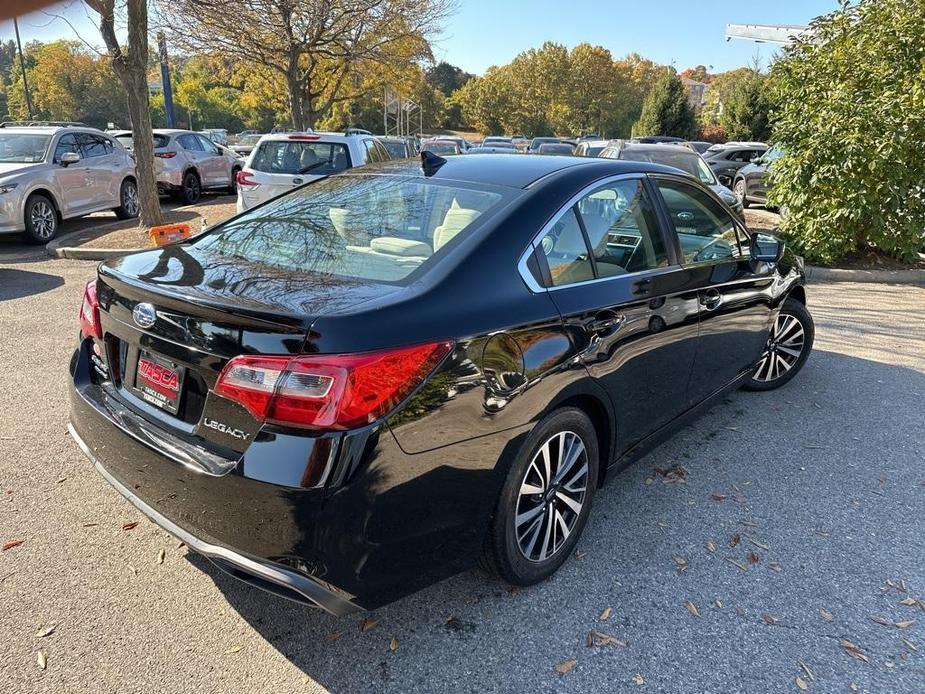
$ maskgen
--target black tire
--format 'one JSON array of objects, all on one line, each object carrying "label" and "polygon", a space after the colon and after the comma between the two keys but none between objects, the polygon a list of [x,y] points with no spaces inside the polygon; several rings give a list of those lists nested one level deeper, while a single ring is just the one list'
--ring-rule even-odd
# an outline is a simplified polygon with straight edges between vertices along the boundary
[{"label": "black tire", "polygon": [[53,203],[47,196],[36,193],[28,197],[25,205],[24,216],[25,230],[22,235],[29,244],[45,244],[54,239],[57,235],[59,227],[59,221],[56,209]]},{"label": "black tire", "polygon": [[745,194],[746,190],[746,184],[744,179],[738,179],[734,184],[733,192],[737,195],[742,202],[743,208],[749,208],[751,204],[747,199]]},{"label": "black tire", "polygon": [[200,200],[202,192],[201,182],[195,171],[187,171],[184,175],[182,180],[180,189],[177,191],[176,196],[180,201],[187,205],[194,204]]},{"label": "black tire", "polygon": [[138,193],[137,185],[133,180],[127,179],[121,184],[120,191],[120,206],[114,209],[117,218],[121,220],[136,218],[140,212],[140,203]]},{"label": "black tire", "polygon": [[237,175],[241,169],[240,167],[234,167],[231,172],[231,181],[228,187],[228,192],[232,195],[237,195]]},{"label": "black tire", "polygon": [[[516,585],[527,586],[543,581],[555,572],[571,555],[587,521],[598,479],[599,454],[594,426],[586,414],[577,408],[566,407],[552,412],[539,422],[528,437],[509,472],[494,513],[483,549],[481,564],[487,570]],[[554,484],[544,484],[546,475],[541,462],[539,467],[534,466],[534,457],[543,461],[541,451],[547,442],[558,442],[558,436],[566,437],[564,461],[569,462],[569,448],[577,438],[585,448],[565,470],[561,479],[555,479],[561,462],[557,443],[551,443],[549,475]],[[519,511],[524,520],[519,534],[514,524]],[[544,489],[538,494],[522,494],[522,488]],[[561,500],[563,495],[580,505],[579,510]],[[556,532],[566,538],[556,546]],[[586,466],[585,477],[579,476]],[[583,493],[576,492],[582,485]]]},{"label": "black tire", "polygon": [[[814,340],[814,323],[811,315],[804,305],[795,299],[787,298],[784,303],[769,336],[768,345],[758,362],[751,378],[742,387],[747,390],[762,391],[775,389],[790,381],[803,367],[811,352]],[[792,353],[799,346],[799,355],[794,357]]]}]

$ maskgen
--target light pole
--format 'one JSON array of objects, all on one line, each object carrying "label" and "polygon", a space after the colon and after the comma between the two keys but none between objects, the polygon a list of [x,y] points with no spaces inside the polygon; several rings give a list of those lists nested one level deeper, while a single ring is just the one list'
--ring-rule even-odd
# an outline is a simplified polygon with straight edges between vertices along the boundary
[{"label": "light pole", "polygon": [[33,118],[33,110],[30,92],[27,79],[25,62],[22,50],[17,18],[14,17],[13,21],[21,70],[22,74],[24,90],[24,95],[28,113],[28,118],[31,122]]}]

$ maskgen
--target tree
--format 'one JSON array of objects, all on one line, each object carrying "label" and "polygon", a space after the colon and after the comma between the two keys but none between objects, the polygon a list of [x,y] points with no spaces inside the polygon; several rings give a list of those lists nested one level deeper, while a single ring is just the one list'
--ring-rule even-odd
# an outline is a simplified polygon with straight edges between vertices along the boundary
[{"label": "tree", "polygon": [[733,91],[740,82],[750,79],[754,70],[748,67],[742,67],[715,75],[711,79],[710,86],[705,95],[705,102],[700,112],[700,117],[702,125],[719,124],[721,114]]},{"label": "tree", "polygon": [[786,153],[770,167],[771,203],[789,208],[782,227],[808,258],[830,263],[848,255],[873,248],[903,258],[914,258],[921,245],[925,222],[925,158],[922,150],[925,134],[925,2],[918,0],[859,0],[853,3],[843,2],[840,9],[811,23],[811,34],[795,42],[771,68],[776,103],[772,140]]},{"label": "tree", "polygon": [[427,83],[434,88],[439,90],[446,96],[448,96],[474,78],[472,74],[465,72],[461,69],[444,61],[442,61],[424,72]]},{"label": "tree", "polygon": [[329,0],[325,2],[300,0],[158,0],[158,4],[175,42],[193,52],[220,54],[234,60],[258,63],[285,78],[292,126],[299,130],[311,127],[337,103],[360,98],[373,89],[367,76],[382,73],[381,87],[393,71],[430,57],[429,40],[453,7],[452,0]]},{"label": "tree", "polygon": [[645,98],[640,117],[633,129],[635,135],[663,135],[687,138],[693,137],[697,130],[695,113],[690,105],[681,80],[674,70],[669,70],[658,78]]},{"label": "tree", "polygon": [[719,117],[719,124],[726,132],[727,137],[732,140],[767,142],[771,135],[770,116],[772,106],[769,94],[770,87],[768,78],[756,71],[752,71],[748,77],[737,81],[730,90]]},{"label": "tree", "polygon": [[126,0],[125,5],[128,43],[126,47],[120,46],[115,29],[115,0],[85,0],[86,4],[99,15],[100,31],[106,46],[112,67],[124,89],[133,132],[133,142],[140,207],[140,223],[144,226],[155,226],[163,223],[154,168],[153,139],[147,79],[148,54],[148,17],[146,0]]}]

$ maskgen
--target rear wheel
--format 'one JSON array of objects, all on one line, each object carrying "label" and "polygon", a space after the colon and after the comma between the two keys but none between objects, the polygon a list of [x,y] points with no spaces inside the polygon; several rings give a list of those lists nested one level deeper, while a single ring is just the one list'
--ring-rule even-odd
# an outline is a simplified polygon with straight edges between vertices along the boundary
[{"label": "rear wheel", "polygon": [[140,210],[140,204],[136,182],[127,179],[121,184],[120,195],[120,206],[113,211],[119,219],[128,219],[138,217]]},{"label": "rear wheel", "polygon": [[746,185],[744,179],[740,179],[735,182],[734,189],[734,193],[738,196],[741,201],[744,208],[749,208],[751,203],[747,200],[745,195],[746,191]]},{"label": "rear wheel", "polygon": [[228,192],[233,195],[237,195],[237,176],[240,171],[240,167],[234,167],[231,172],[231,179],[230,183],[228,187]]},{"label": "rear wheel", "polygon": [[758,362],[750,380],[743,385],[745,389],[758,391],[769,390],[782,386],[796,375],[804,365],[812,348],[814,337],[814,324],[810,314],[804,305],[793,299],[786,299],[773,325],[766,348]]},{"label": "rear wheel", "polygon": [[528,438],[509,473],[500,497],[484,547],[482,565],[515,585],[532,585],[549,577],[565,562],[577,543],[588,517],[598,478],[599,456],[594,428],[588,417],[579,409],[563,408],[550,414],[538,424]]},{"label": "rear wheel", "polygon": [[58,216],[53,204],[49,198],[40,194],[34,194],[28,198],[25,206],[24,215],[25,230],[23,235],[29,243],[38,244],[44,244],[54,239],[58,231]]},{"label": "rear wheel", "polygon": [[199,201],[201,194],[201,183],[197,174],[193,171],[189,171],[184,174],[180,189],[177,194],[177,198],[186,204],[193,204]]}]

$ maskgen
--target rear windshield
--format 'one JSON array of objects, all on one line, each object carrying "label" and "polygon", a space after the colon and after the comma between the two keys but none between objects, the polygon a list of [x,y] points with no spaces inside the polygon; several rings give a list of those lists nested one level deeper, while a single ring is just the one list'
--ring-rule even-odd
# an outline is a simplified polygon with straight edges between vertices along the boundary
[{"label": "rear windshield", "polygon": [[399,284],[416,269],[430,265],[459,239],[471,233],[506,196],[515,194],[504,189],[484,186],[471,187],[456,183],[451,185],[409,176],[342,175],[319,180],[236,217],[192,242],[196,248],[220,255],[236,257],[299,273],[317,273]]},{"label": "rear windshield", "polygon": [[[161,134],[153,134],[154,149],[158,149],[167,147],[169,143],[169,137]],[[116,135],[115,139],[121,143],[123,147],[130,150],[134,148],[133,139],[132,134]]]},{"label": "rear windshield", "polygon": [[381,141],[393,159],[397,159],[408,158],[408,154],[405,143],[394,141]]},{"label": "rear windshield", "polygon": [[630,148],[622,150],[620,158],[627,160],[655,163],[673,167],[681,170],[691,175],[707,185],[712,185],[717,182],[712,171],[702,158],[689,150],[676,149],[666,145],[662,145],[657,149],[643,149],[639,150]]},{"label": "rear windshield", "polygon": [[254,170],[268,173],[291,174],[305,174],[309,173],[325,175],[345,170],[350,167],[350,158],[346,145],[339,143],[327,143],[311,141],[267,141],[258,146],[249,167]]}]

